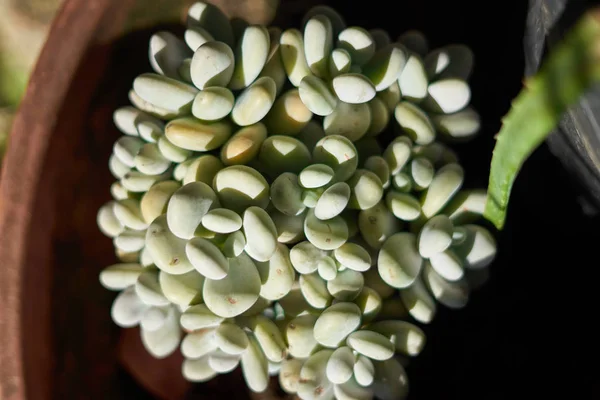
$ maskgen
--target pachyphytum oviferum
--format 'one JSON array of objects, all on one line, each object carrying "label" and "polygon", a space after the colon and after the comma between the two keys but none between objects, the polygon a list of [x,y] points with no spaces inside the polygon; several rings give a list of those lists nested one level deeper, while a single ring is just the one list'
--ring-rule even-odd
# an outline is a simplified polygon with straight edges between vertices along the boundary
[{"label": "pachyphytum oviferum", "polygon": [[148,50],[153,71],[136,77],[129,97],[134,106],[121,107],[114,114],[114,122],[124,135],[116,142],[108,167],[117,180],[110,189],[114,199],[100,208],[97,222],[102,232],[113,240],[120,262],[101,271],[100,281],[107,289],[119,291],[110,313],[120,327],[140,326],[143,345],[157,359],[180,350],[185,358],[181,373],[190,381],[202,382],[241,366],[248,387],[257,393],[266,390],[270,376],[278,375],[282,389],[303,399],[399,399],[409,391],[403,359],[418,355],[426,342],[418,323],[429,324],[436,312],[436,301],[452,309],[465,306],[470,290],[497,254],[493,234],[475,223],[481,216],[486,198],[485,190],[463,188],[464,172],[448,142],[472,138],[479,130],[479,115],[469,106],[470,90],[467,82],[474,61],[470,49],[454,44],[430,51],[422,33],[409,31],[393,42],[384,31],[348,26],[337,12],[323,5],[309,10],[300,29],[285,29],[247,24],[234,29],[223,13],[213,5],[197,2],[189,10],[184,39],[165,31],[154,34]]}]

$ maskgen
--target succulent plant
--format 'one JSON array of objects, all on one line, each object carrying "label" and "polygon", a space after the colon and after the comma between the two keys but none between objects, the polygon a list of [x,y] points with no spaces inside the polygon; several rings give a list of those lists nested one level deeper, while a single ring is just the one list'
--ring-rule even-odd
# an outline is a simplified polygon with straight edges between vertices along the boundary
[{"label": "succulent plant", "polygon": [[119,263],[102,270],[99,281],[108,289],[119,291],[111,310],[113,321],[123,328],[139,326],[143,344],[154,357],[162,358],[180,350],[185,358],[181,372],[189,381],[202,382],[241,366],[247,386],[256,393],[266,390],[270,376],[278,375],[282,389],[303,399],[395,399],[404,397],[409,389],[402,358],[418,356],[427,339],[418,324],[430,323],[436,312],[436,301],[452,309],[465,306],[472,286],[467,274],[484,270],[496,256],[494,235],[477,223],[486,201],[486,190],[463,189],[464,172],[448,142],[472,138],[479,130],[479,115],[469,106],[470,92],[467,82],[474,56],[466,46],[454,45],[430,51],[423,35],[410,30],[393,43],[385,31],[348,26],[334,9],[320,5],[307,12],[300,30],[233,23],[215,6],[198,1],[189,10],[184,39],[167,32],[158,32],[150,39],[149,54],[154,72],[137,76],[129,95],[132,105],[115,110],[114,122],[124,135],[116,141],[108,166],[116,179],[110,190],[114,198],[99,210],[97,222],[103,234],[113,239]]}]

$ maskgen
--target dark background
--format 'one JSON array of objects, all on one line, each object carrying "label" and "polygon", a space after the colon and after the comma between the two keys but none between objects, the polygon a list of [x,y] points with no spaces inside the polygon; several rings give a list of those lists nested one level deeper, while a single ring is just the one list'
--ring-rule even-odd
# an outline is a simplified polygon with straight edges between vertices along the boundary
[{"label": "dark background", "polygon": [[[502,232],[497,232],[499,253],[490,270],[490,279],[484,286],[473,293],[466,308],[459,311],[439,307],[435,321],[425,328],[428,342],[422,354],[411,361],[407,369],[410,383],[410,399],[472,399],[547,398],[600,399],[596,362],[600,357],[594,304],[598,290],[596,248],[598,237],[599,217],[583,215],[579,200],[583,190],[543,144],[525,164],[514,185],[506,226]],[[456,42],[470,45],[475,55],[475,68],[471,78],[472,104],[482,115],[482,131],[474,141],[456,147],[467,175],[467,187],[486,187],[495,136],[500,128],[500,119],[508,112],[511,101],[521,89],[524,70],[523,38],[527,8],[527,0],[503,1],[433,1],[419,0],[380,1],[372,0],[364,2],[339,0],[327,2],[343,14],[348,24],[388,30],[393,39],[406,30],[419,29],[428,36],[432,48]],[[296,15],[288,13],[295,25],[299,25],[304,9]],[[123,388],[132,384],[123,372]],[[290,2],[282,0],[281,9],[285,9]]]}]

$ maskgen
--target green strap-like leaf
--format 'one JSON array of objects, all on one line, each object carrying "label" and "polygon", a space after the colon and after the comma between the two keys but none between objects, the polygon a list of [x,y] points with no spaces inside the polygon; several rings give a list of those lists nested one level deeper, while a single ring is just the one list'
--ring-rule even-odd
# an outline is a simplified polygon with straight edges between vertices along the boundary
[{"label": "green strap-like leaf", "polygon": [[523,163],[527,158],[557,125],[564,112],[591,86],[600,81],[600,10],[596,9],[586,13],[578,22],[558,46],[553,50],[536,75],[526,80],[522,91],[513,102],[511,109],[504,119],[493,153],[488,190],[488,196],[484,216],[500,230],[504,225],[508,203],[513,182]]}]

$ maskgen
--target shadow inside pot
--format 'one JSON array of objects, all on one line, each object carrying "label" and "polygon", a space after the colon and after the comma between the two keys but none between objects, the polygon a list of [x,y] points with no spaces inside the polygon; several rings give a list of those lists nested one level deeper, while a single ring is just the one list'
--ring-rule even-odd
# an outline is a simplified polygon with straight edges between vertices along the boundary
[{"label": "shadow inside pot", "polygon": [[[145,391],[126,381],[118,363],[118,345],[121,329],[114,325],[110,317],[110,308],[114,295],[99,284],[98,276],[103,267],[117,262],[112,241],[99,232],[96,222],[97,211],[103,204],[111,199],[109,189],[114,179],[107,168],[113,145],[120,135],[113,122],[112,115],[116,108],[127,103],[127,93],[135,76],[150,69],[147,54],[147,44],[150,37],[157,29],[181,30],[180,26],[165,26],[132,33],[110,44],[91,46],[86,54],[73,78],[50,145],[48,165],[62,165],[57,175],[41,178],[48,184],[55,184],[49,191],[55,198],[52,211],[57,217],[53,235],[52,316],[55,361],[54,368],[53,398],[83,398],[88,396],[118,399],[142,396]],[[166,394],[161,387],[156,394]]]}]

